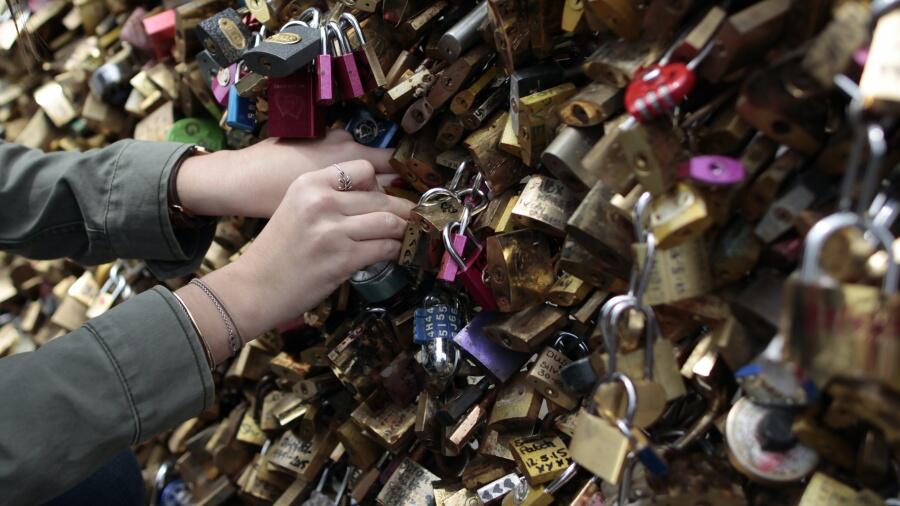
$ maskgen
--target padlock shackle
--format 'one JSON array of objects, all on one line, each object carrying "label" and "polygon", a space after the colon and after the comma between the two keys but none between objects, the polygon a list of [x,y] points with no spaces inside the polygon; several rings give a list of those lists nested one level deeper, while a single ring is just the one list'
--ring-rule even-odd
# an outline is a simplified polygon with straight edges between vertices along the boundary
[{"label": "padlock shackle", "polygon": [[887,272],[882,283],[882,292],[886,294],[896,293],[900,270],[896,264],[893,252],[893,244],[894,238],[890,232],[882,227],[873,225],[870,221],[855,213],[849,212],[839,212],[828,216],[817,222],[807,233],[804,243],[804,249],[800,271],[800,280],[805,283],[817,283],[836,284],[835,280],[823,272],[819,263],[819,256],[828,238],[833,234],[843,229],[850,228],[857,228],[865,232],[871,233],[880,244],[887,256]]},{"label": "padlock shackle", "polygon": [[347,55],[352,53],[352,49],[347,38],[345,33],[341,29],[338,23],[334,21],[330,21],[327,25],[330,32],[334,34],[335,37],[339,44],[342,55]]},{"label": "padlock shackle", "polygon": [[623,294],[610,298],[601,308],[600,316],[597,321],[597,326],[601,333],[607,352],[608,357],[607,364],[607,373],[617,372],[617,359],[616,354],[618,347],[615,330],[609,325],[611,312],[618,304],[627,302],[637,304],[637,300],[631,295],[627,294]]},{"label": "padlock shackle", "polygon": [[464,173],[466,169],[468,164],[468,160],[464,159],[457,167],[454,173],[454,175],[447,189],[451,191],[456,191],[460,184]]},{"label": "padlock shackle", "polygon": [[590,351],[583,338],[573,333],[565,331],[560,331],[553,343],[552,347],[561,352],[564,351],[558,347],[567,339],[575,341],[581,354],[579,358],[588,355]]},{"label": "padlock shackle", "polygon": [[632,210],[633,224],[636,240],[642,242],[646,234],[646,229],[644,225],[645,216],[653,201],[653,195],[649,192],[644,192],[635,203]]},{"label": "padlock shackle", "polygon": [[626,374],[619,372],[613,372],[598,383],[589,399],[590,399],[587,407],[588,411],[596,412],[596,403],[594,399],[597,389],[604,384],[618,381],[623,385],[626,395],[626,407],[624,417],[617,421],[622,421],[630,427],[633,425],[633,420],[636,414],[638,399],[636,388],[634,382]]},{"label": "padlock shackle", "polygon": [[572,462],[564,471],[545,487],[545,492],[552,496],[560,489],[564,486],[577,474],[580,467],[576,462]]},{"label": "padlock shackle", "polygon": [[340,15],[339,21],[342,28],[345,23],[349,24],[356,33],[361,47],[367,44],[366,38],[360,25],[358,21],[355,16],[347,12],[345,12]]},{"label": "padlock shackle", "polygon": [[320,26],[321,14],[320,10],[314,7],[309,7],[300,14],[297,19],[301,21],[308,22],[310,27],[315,28],[319,28]]},{"label": "padlock shackle", "polygon": [[320,37],[320,41],[321,45],[320,47],[322,55],[331,55],[328,46],[328,32],[325,26],[319,26]]},{"label": "padlock shackle", "polygon": [[616,332],[619,320],[627,310],[634,309],[641,311],[645,318],[644,330],[645,352],[644,374],[647,379],[653,380],[654,357],[653,352],[657,330],[657,323],[655,318],[655,314],[651,307],[643,305],[624,302],[618,304],[611,310],[609,322],[609,329],[612,331],[614,339],[617,334]]}]

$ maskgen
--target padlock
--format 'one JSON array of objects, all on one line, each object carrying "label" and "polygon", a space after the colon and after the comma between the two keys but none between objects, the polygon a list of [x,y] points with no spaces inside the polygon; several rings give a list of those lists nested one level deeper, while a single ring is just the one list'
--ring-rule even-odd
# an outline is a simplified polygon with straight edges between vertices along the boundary
[{"label": "padlock", "polygon": [[480,28],[488,21],[488,1],[483,1],[477,5],[445,32],[441,36],[438,43],[438,49],[446,62],[452,63],[466,51],[476,44],[480,38],[479,34]]},{"label": "padlock", "polygon": [[228,8],[201,22],[196,29],[203,45],[219,66],[226,67],[236,63],[250,46],[251,38],[250,32],[238,14],[234,9]]},{"label": "padlock", "polygon": [[240,81],[240,65],[238,65],[235,70],[236,75],[234,84],[229,88],[227,106],[226,123],[229,127],[243,131],[252,132],[256,129],[257,124],[256,115],[255,102],[238,94],[237,85]]},{"label": "padlock", "polygon": [[384,88],[387,83],[384,72],[377,54],[376,55],[374,46],[368,44],[364,33],[357,20],[352,14],[345,12],[340,15],[340,23],[342,27],[345,22],[355,31],[359,43],[359,47],[353,51],[360,74],[365,92],[367,93],[378,88]]},{"label": "padlock", "polygon": [[268,90],[269,116],[268,125],[268,134],[272,137],[295,138],[320,138],[325,136],[325,112],[315,102],[316,75],[306,70],[287,77],[271,77]]},{"label": "padlock", "polygon": [[268,0],[248,0],[246,4],[253,18],[260,22],[266,29],[273,30],[277,30],[278,26],[278,20],[272,4],[269,3]]},{"label": "padlock", "polygon": [[517,312],[505,315],[486,327],[485,331],[489,338],[500,345],[509,349],[524,352],[534,352],[541,348],[542,344],[549,339],[566,324],[566,313],[558,308],[544,304],[537,304]]},{"label": "padlock", "polygon": [[558,180],[538,175],[534,175],[530,178],[520,194],[517,202],[512,211],[513,218],[521,225],[530,227],[554,236],[561,237],[565,236],[565,226],[577,208],[577,199],[574,193]]},{"label": "padlock", "polygon": [[378,303],[386,301],[398,293],[408,285],[409,280],[405,273],[393,262],[384,261],[370,265],[350,276],[350,285],[370,303]]},{"label": "padlock", "polygon": [[[459,279],[466,288],[473,300],[486,311],[496,310],[497,306],[492,294],[483,281],[484,261],[483,246],[471,235],[470,231],[463,231],[462,223],[468,223],[468,207],[464,207],[464,212],[462,222],[454,222],[446,225],[443,230],[442,237],[446,251],[442,259],[438,275],[438,279],[449,282]],[[453,233],[453,228],[463,232]]]},{"label": "padlock", "polygon": [[570,467],[571,462],[566,446],[558,436],[537,435],[514,439],[510,444],[513,455],[520,468],[524,470],[526,480],[528,484],[535,486],[553,481]]},{"label": "padlock", "polygon": [[516,231],[489,236],[486,241],[486,264],[483,277],[491,290],[499,312],[516,312],[541,301],[545,292],[549,289],[554,280],[554,268],[550,245],[545,237],[529,228]]},{"label": "padlock", "polygon": [[769,41],[780,37],[792,4],[785,0],[766,0],[752,5],[727,17],[717,31],[712,43],[709,47],[713,48],[709,55],[698,67],[698,74],[708,81],[717,83],[736,70],[763,56],[764,51],[769,48]]},{"label": "padlock", "polygon": [[552,346],[545,347],[539,355],[536,362],[530,369],[526,378],[526,382],[543,395],[547,399],[565,409],[571,410],[577,407],[578,401],[578,395],[567,387],[561,376],[561,370],[572,362],[565,349],[565,340],[575,340],[579,349],[579,355],[587,355],[588,349],[583,340],[576,335],[566,332],[560,332]]},{"label": "padlock", "polygon": [[258,74],[271,77],[284,78],[296,73],[313,61],[321,48],[319,29],[311,27],[304,22],[293,21],[284,25],[278,33],[273,34],[261,41],[259,45],[245,52],[243,57],[246,66],[249,70]]},{"label": "padlock", "polygon": [[[711,291],[713,282],[706,242],[701,239],[696,239],[668,249],[656,250],[643,300],[645,304],[652,305],[667,304],[704,294]],[[644,243],[635,243],[633,247],[635,257],[638,261],[638,268],[643,267],[647,249]]]},{"label": "padlock", "polygon": [[329,42],[328,30],[324,25],[319,28],[321,44],[321,52],[315,58],[314,64],[316,71],[316,104],[323,106],[332,105],[336,100],[334,84],[333,63],[333,59]]},{"label": "padlock", "polygon": [[[793,359],[802,366],[817,384],[822,385],[832,377],[848,377],[879,382],[895,388],[900,384],[894,371],[887,365],[892,356],[890,338],[884,339],[879,337],[892,335],[896,327],[896,281],[900,275],[893,259],[893,236],[883,228],[865,223],[858,214],[847,212],[833,214],[819,221],[807,234],[799,276],[790,280],[785,286],[786,307],[782,314],[781,331]],[[873,286],[854,284],[837,285],[832,278],[822,272],[819,262],[821,251],[828,237],[842,229],[851,227],[858,228],[872,236],[886,253],[889,267],[883,281],[881,290]]]},{"label": "padlock", "polygon": [[[566,230],[568,237],[596,256],[601,256],[609,263],[625,267],[626,273],[630,265],[630,255],[623,254],[630,246],[633,237],[631,225],[628,220],[611,202],[614,195],[603,182],[597,182],[584,198],[569,219],[566,225]],[[565,270],[577,275],[571,268]],[[589,277],[581,276],[584,280]]]},{"label": "padlock", "polygon": [[619,140],[622,150],[638,181],[644,189],[657,197],[665,193],[672,188],[676,181],[676,168],[686,157],[679,138],[679,130],[665,120],[657,120],[652,122],[634,125],[630,128],[623,124],[619,127],[622,131]]},{"label": "padlock", "polygon": [[451,101],[450,106],[450,111],[456,115],[463,115],[470,111],[475,104],[477,98],[485,93],[490,89],[495,86],[498,78],[496,65],[491,65],[488,69],[481,74],[475,81],[466,88],[458,92]]},{"label": "padlock", "polygon": [[504,83],[489,90],[486,97],[469,111],[464,113],[460,116],[463,126],[470,130],[478,129],[490,115],[499,110],[505,105],[509,92],[507,83]]},{"label": "padlock", "polygon": [[361,144],[373,147],[386,148],[390,146],[396,138],[399,128],[393,121],[386,119],[380,119],[371,114],[367,109],[362,108],[357,110],[347,123],[345,129],[352,134],[355,141]]},{"label": "padlock", "polygon": [[[618,425],[594,413],[594,402],[589,402],[587,406],[580,409],[577,418],[575,432],[569,445],[569,452],[574,462],[601,478],[614,485],[619,483],[625,467],[627,454],[631,451],[631,442],[629,436],[621,430]],[[625,416],[622,420],[627,428],[635,413],[638,399],[634,384],[626,375],[617,372],[609,376],[606,382],[618,381],[622,383],[625,389],[627,402]]]},{"label": "padlock", "polygon": [[500,382],[507,382],[522,366],[530,358],[531,354],[512,351],[496,344],[487,337],[484,331],[485,326],[495,319],[495,313],[483,312],[476,316],[454,337],[454,341],[465,354],[489,373]]},{"label": "padlock", "polygon": [[[633,381],[638,394],[632,424],[641,427],[649,426],[659,418],[665,409],[667,400],[667,390],[659,378],[655,380],[655,373],[658,368],[655,362],[655,352],[658,330],[655,317],[651,309],[636,304],[636,300],[627,296],[611,299],[604,305],[599,323],[607,352],[606,372],[611,375],[622,369],[626,373],[643,379]],[[644,334],[646,338],[643,348],[624,355],[619,351],[617,328],[620,317],[633,309],[640,311],[644,317]],[[613,418],[621,416],[624,411],[627,400],[623,390],[616,388],[617,384],[608,382],[597,385],[593,399],[599,412]],[[636,356],[644,357],[641,361],[642,368],[627,366],[624,359]],[[675,382],[680,382],[681,378],[676,371]],[[679,393],[684,394],[683,384]]]},{"label": "padlock", "polygon": [[211,82],[211,88],[214,98],[219,105],[223,106],[227,105],[230,91],[234,85],[238,71],[238,64],[233,64],[226,67],[221,67],[218,71],[215,77]]},{"label": "padlock", "polygon": [[150,40],[156,57],[160,60],[165,59],[170,53],[175,41],[176,9],[168,9],[146,17],[141,21],[145,31]]},{"label": "padlock", "polygon": [[115,268],[121,265],[117,263],[110,272],[110,276],[101,288],[96,297],[86,311],[86,319],[96,318],[111,308],[116,301],[121,297],[126,297],[131,291],[128,281],[125,275]]},{"label": "padlock", "polygon": [[658,242],[658,246],[662,249],[666,249],[674,247],[702,236],[712,224],[705,201],[702,195],[690,185],[683,183],[677,183],[673,190],[654,199],[650,215],[650,226]]},{"label": "padlock", "polygon": [[[428,102],[436,109],[440,108],[451,99],[468,79],[473,72],[482,68],[488,61],[492,53],[488,45],[478,45],[439,73],[435,84],[430,90],[427,96]],[[480,114],[482,120],[493,111],[484,111]],[[467,125],[467,128],[473,129],[477,127]]]},{"label": "padlock", "polygon": [[548,89],[531,94],[520,99],[518,105],[518,128],[516,132],[521,148],[521,157],[523,162],[530,167],[539,162],[541,153],[550,142],[550,135],[555,129],[559,122],[559,118],[555,110],[559,105],[575,94],[575,86],[571,83],[564,83]]},{"label": "padlock", "polygon": [[362,97],[365,93],[356,58],[352,51],[348,39],[337,22],[332,21],[328,23],[327,27],[328,33],[332,34],[338,43],[338,52],[341,54],[336,54],[332,57],[335,72],[334,76],[340,90],[341,99],[347,100]]},{"label": "padlock", "polygon": [[578,128],[567,126],[559,131],[554,139],[546,148],[541,155],[541,162],[549,171],[572,191],[578,193],[587,192],[591,187],[586,182],[596,182],[596,176],[590,173],[581,160],[603,136],[603,127]]},{"label": "padlock", "polygon": [[[527,384],[524,373],[519,373],[499,387],[497,395],[488,419],[488,427],[496,431],[501,431],[505,434],[511,431],[522,430],[531,431],[534,425],[538,420],[542,402],[542,397],[532,388]],[[512,459],[511,453],[508,458]]]},{"label": "padlock", "polygon": [[486,182],[491,191],[495,193],[501,193],[516,184],[521,178],[523,174],[518,159],[497,149],[497,145],[510,113],[500,112],[488,120],[484,126],[474,132],[464,140],[464,144],[473,159],[482,171]]}]

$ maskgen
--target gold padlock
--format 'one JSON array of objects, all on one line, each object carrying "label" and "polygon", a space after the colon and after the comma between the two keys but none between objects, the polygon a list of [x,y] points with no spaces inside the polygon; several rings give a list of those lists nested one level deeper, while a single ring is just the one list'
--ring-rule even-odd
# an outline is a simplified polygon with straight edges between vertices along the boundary
[{"label": "gold padlock", "polygon": [[695,239],[703,235],[712,224],[712,220],[707,210],[705,201],[700,193],[687,183],[678,183],[673,190],[655,199],[651,204],[650,227],[658,243],[659,248],[666,249],[674,247]]},{"label": "gold padlock", "polygon": [[516,312],[542,301],[544,293],[553,285],[554,269],[549,242],[544,236],[529,229],[520,230],[491,236],[486,240],[486,266],[484,270],[483,277],[493,293],[499,310],[503,312]]}]

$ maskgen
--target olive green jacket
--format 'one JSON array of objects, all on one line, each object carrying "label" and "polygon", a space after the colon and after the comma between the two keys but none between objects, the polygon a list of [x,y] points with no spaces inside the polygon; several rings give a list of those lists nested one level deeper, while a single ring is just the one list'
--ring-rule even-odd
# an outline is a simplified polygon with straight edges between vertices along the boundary
[{"label": "olive green jacket", "polygon": [[[0,359],[0,504],[28,505],[44,502],[71,488],[119,451],[162,432],[201,412],[214,401],[213,379],[195,331],[176,299],[166,288],[158,287],[136,296],[68,334],[34,351]],[[37,259],[67,257],[89,265],[121,258],[145,258],[152,272],[162,279],[195,271],[212,240],[213,228],[196,231],[174,231],[167,214],[167,185],[169,173],[189,147],[181,144],[120,141],[106,148],[83,153],[44,153],[8,143],[0,143],[0,249]]]}]

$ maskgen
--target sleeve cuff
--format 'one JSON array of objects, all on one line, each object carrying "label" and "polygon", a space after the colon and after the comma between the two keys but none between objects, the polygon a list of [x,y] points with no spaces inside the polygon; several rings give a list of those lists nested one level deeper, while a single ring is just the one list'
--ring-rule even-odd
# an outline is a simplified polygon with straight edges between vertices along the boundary
[{"label": "sleeve cuff", "polygon": [[215,225],[195,230],[174,230],[168,214],[167,189],[169,176],[173,168],[187,153],[191,145],[178,143],[131,141],[124,147],[115,161],[105,220],[106,229],[114,254],[121,258],[140,258],[148,260],[148,266],[155,276],[164,279],[187,274],[197,269],[214,236]]},{"label": "sleeve cuff", "polygon": [[171,292],[161,287],[156,287],[86,323],[97,336],[101,336],[109,357],[120,375],[129,397],[135,422],[135,443],[171,428],[179,422],[196,415],[210,406],[214,398],[214,384],[201,344],[189,321]]}]

